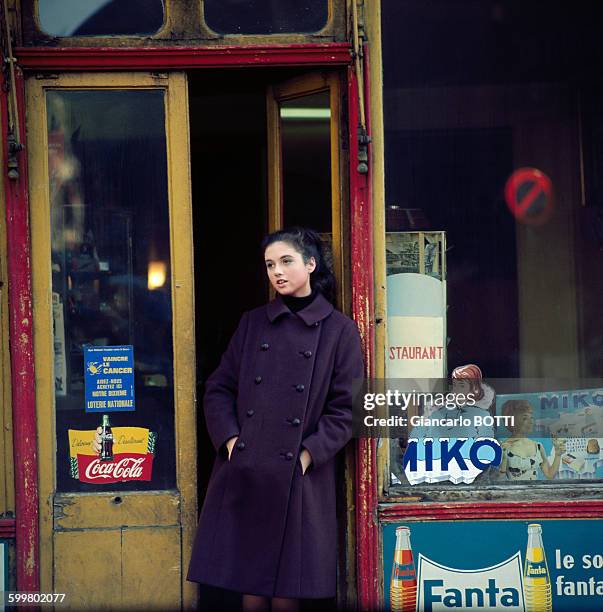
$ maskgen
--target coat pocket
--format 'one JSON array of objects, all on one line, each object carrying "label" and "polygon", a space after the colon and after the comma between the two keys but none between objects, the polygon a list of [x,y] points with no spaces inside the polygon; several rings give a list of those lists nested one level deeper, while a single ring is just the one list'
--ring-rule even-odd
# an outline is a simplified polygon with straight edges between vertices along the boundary
[{"label": "coat pocket", "polygon": [[299,476],[303,478],[305,477],[299,456],[298,457],[296,463],[296,472]]}]

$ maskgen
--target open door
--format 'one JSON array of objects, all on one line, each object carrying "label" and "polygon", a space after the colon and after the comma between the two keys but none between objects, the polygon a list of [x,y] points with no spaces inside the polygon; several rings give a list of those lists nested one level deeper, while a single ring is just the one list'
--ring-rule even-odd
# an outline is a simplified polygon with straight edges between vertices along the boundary
[{"label": "open door", "polygon": [[[331,249],[332,266],[337,282],[337,307],[349,315],[351,311],[350,219],[349,213],[348,146],[347,118],[342,111],[342,95],[346,76],[334,71],[309,73],[268,87],[267,96],[268,164],[268,222],[270,231],[293,225],[307,226],[317,230]],[[340,501],[338,572],[338,605],[343,608],[355,599],[354,573],[355,556],[353,475],[354,469],[353,447],[349,444],[344,461],[338,467],[338,497]]]},{"label": "open door", "polygon": [[325,242],[330,245],[333,258],[333,268],[337,281],[341,309],[345,311],[348,303],[345,288],[348,284],[344,276],[344,263],[347,253],[346,242],[342,238],[346,229],[345,208],[342,204],[347,199],[346,181],[342,180],[344,163],[342,152],[345,140],[341,129],[340,74],[330,71],[309,73],[269,87],[267,94],[269,231],[292,225],[307,226],[317,230]]},{"label": "open door", "polygon": [[[194,387],[195,373],[192,246],[187,85],[184,73],[159,74],[127,73],[98,74],[32,78],[27,81],[28,130],[32,232],[35,352],[40,508],[41,591],[68,594],[62,605],[74,609],[176,609],[192,607],[196,590],[185,578],[196,521],[196,455]],[[103,424],[102,433],[95,441],[95,430]]]}]

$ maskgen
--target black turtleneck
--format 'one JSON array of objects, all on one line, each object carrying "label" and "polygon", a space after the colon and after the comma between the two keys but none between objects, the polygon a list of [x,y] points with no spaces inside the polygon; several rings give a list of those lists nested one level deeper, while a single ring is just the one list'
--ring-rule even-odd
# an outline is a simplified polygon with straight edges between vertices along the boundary
[{"label": "black turtleneck", "polygon": [[282,297],[283,301],[288,308],[291,312],[296,313],[304,308],[314,301],[317,294],[317,290],[312,290],[311,294],[307,296],[301,297],[297,297],[289,295],[283,295]]}]

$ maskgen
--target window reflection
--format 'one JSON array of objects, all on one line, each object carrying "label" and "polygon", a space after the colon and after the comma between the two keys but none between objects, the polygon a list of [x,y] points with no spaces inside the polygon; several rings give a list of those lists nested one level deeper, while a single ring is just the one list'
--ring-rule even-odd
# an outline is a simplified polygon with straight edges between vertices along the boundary
[{"label": "window reflection", "polygon": [[322,29],[326,25],[328,17],[328,0],[205,0],[204,4],[205,14],[205,19],[209,27],[218,32],[228,34],[270,34],[300,32],[315,32]]},{"label": "window reflection", "polygon": [[40,25],[42,29],[49,34],[62,37],[75,36],[130,35],[146,35],[154,33],[162,26],[164,18],[163,4],[162,0],[39,0],[38,8]]},{"label": "window reflection", "polygon": [[331,232],[331,209],[332,197],[331,190],[330,107],[329,92],[325,92],[304,96],[280,103],[283,180],[284,226],[297,225],[312,227],[321,232]]},{"label": "window reflection", "polygon": [[136,483],[136,488],[159,488],[173,484],[173,413],[172,314],[170,284],[170,255],[164,103],[164,92],[159,90],[135,91],[57,91],[47,92],[49,182],[51,210],[51,256],[54,333],[54,359],[58,453],[57,472],[58,487],[63,490],[80,490],[92,486],[69,478],[65,470],[68,459],[66,429],[95,429],[100,423],[98,414],[84,414],[84,364],[83,349],[87,346],[133,345],[136,401],[136,412],[113,414],[111,425],[143,426],[159,434],[157,458],[152,483]]},{"label": "window reflection", "polygon": [[[600,314],[603,304],[603,259],[601,255],[601,191],[598,187],[602,153],[600,63],[602,44],[595,24],[602,22],[603,6],[597,2],[558,2],[543,11],[541,2],[441,0],[425,3],[414,0],[382,0],[384,91],[386,222],[388,258],[388,315],[402,318],[398,328],[388,322],[388,345],[405,346],[414,319],[431,317],[435,299],[425,299],[426,293],[404,290],[410,285],[434,285],[426,265],[424,271],[412,269],[421,249],[407,245],[438,231],[445,234],[446,299],[436,314],[445,321],[446,372],[469,362],[479,365],[486,379],[540,380],[541,391],[569,397],[600,397],[601,383],[589,381],[603,373],[603,330]],[[528,436],[525,429],[495,431],[509,452],[504,468],[480,476],[481,482],[550,481],[603,478],[599,433],[588,430],[585,413],[600,408],[593,399],[590,406],[567,404],[558,412],[541,412],[537,398],[519,387],[506,393],[497,388],[497,414],[531,415],[543,430]],[[399,471],[400,455],[397,439],[391,447],[392,484],[407,484]],[[410,379],[417,364],[399,359]],[[554,378],[574,380],[573,386],[555,386]],[[567,438],[567,444],[553,444],[552,436]],[[552,428],[559,420],[568,430]],[[537,32],[529,25],[539,20]]]}]

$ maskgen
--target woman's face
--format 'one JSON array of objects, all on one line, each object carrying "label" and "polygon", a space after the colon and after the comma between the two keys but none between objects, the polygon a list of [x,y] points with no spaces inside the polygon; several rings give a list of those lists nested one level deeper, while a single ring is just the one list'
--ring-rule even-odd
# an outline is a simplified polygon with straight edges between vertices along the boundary
[{"label": "woman's face", "polygon": [[522,410],[516,412],[514,416],[514,423],[511,431],[516,435],[522,433],[528,433],[532,431],[533,425],[533,419],[531,410]]},{"label": "woman's face", "polygon": [[308,262],[304,263],[302,256],[290,243],[278,241],[269,245],[265,251],[265,260],[268,277],[273,287],[279,294],[297,297],[303,297],[311,294],[310,277],[316,266],[315,258],[311,257]]}]

